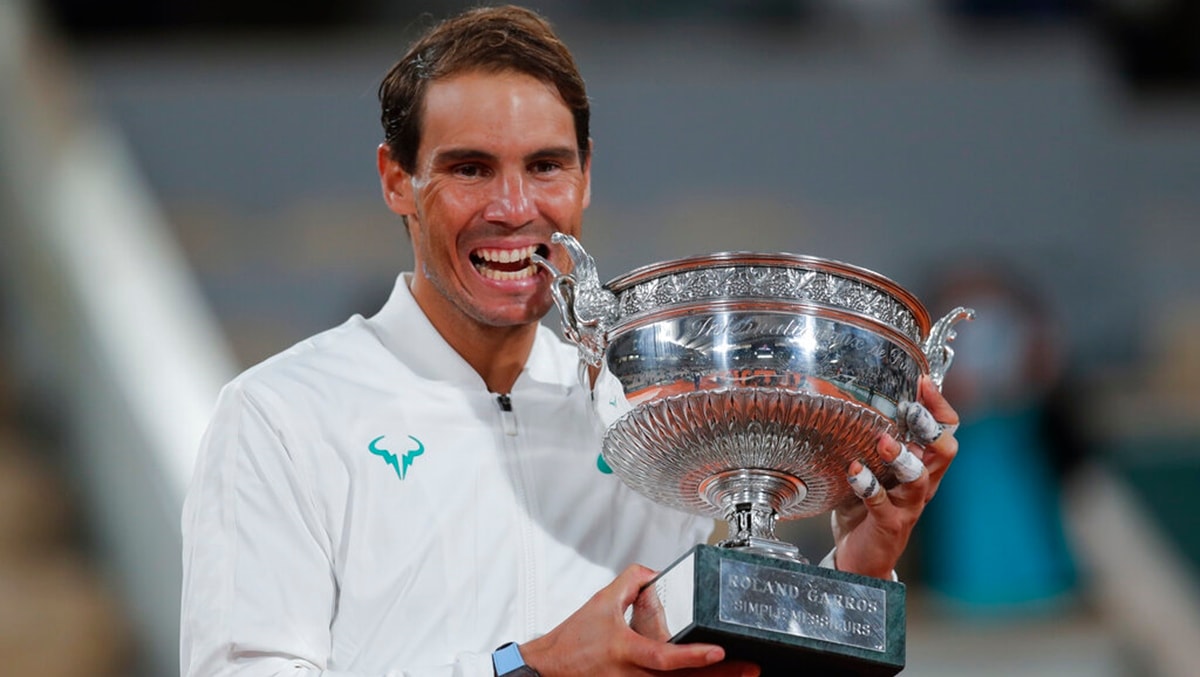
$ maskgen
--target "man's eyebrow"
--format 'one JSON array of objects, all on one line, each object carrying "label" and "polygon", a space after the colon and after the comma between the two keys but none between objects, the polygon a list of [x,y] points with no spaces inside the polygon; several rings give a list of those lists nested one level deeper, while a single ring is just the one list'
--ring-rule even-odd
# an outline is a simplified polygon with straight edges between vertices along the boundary
[{"label": "man's eyebrow", "polygon": [[557,160],[567,162],[579,160],[578,149],[573,147],[557,146],[540,149],[526,156],[526,161],[543,160]]},{"label": "man's eyebrow", "polygon": [[[438,165],[446,165],[461,162],[479,161],[493,163],[500,159],[495,155],[486,151],[470,148],[450,148],[436,152],[433,162]],[[565,146],[552,146],[539,149],[527,154],[524,158],[525,163],[540,160],[557,160],[567,163],[579,160],[578,148]]]},{"label": "man's eyebrow", "polygon": [[440,151],[435,155],[434,162],[437,164],[447,164],[466,161],[493,161],[497,160],[496,156],[490,153],[481,150],[469,148],[453,148]]}]

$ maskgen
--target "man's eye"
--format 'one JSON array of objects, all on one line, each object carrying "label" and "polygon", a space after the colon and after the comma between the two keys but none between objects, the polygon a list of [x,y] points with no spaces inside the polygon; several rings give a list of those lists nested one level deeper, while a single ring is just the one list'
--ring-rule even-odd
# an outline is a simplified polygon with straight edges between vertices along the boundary
[{"label": "man's eye", "polygon": [[545,173],[550,173],[558,170],[562,167],[561,163],[554,161],[546,160],[534,162],[531,168],[534,173],[544,174]]},{"label": "man's eye", "polygon": [[464,178],[479,178],[485,175],[485,168],[477,164],[461,164],[463,165],[458,165],[453,168],[453,173],[458,176]]}]

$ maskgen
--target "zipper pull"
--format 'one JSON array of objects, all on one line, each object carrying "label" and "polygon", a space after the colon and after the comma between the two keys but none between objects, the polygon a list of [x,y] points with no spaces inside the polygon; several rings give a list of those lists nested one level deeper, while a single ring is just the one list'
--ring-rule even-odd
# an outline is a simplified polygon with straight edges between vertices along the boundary
[{"label": "zipper pull", "polygon": [[503,430],[507,436],[517,436],[517,423],[515,415],[513,411],[511,400],[509,394],[501,394],[496,397],[501,410],[501,418]]}]

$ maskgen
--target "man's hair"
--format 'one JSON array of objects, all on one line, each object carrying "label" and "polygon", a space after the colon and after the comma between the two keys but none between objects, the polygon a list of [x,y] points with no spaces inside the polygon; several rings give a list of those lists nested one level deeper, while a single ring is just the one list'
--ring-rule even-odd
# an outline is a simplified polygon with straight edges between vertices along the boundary
[{"label": "man's hair", "polygon": [[379,86],[382,125],[391,156],[409,174],[415,173],[416,158],[421,137],[423,105],[429,83],[471,71],[496,72],[512,71],[529,75],[554,87],[572,114],[581,164],[588,161],[590,109],[584,82],[571,53],[544,18],[529,10],[513,6],[474,8],[439,23],[426,32],[388,72]]}]

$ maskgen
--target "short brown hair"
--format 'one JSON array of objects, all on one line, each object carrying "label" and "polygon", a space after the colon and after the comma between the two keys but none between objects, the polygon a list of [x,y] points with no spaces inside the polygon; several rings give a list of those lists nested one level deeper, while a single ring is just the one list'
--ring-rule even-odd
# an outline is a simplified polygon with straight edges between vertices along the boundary
[{"label": "short brown hair", "polygon": [[426,91],[430,82],[475,70],[494,72],[509,70],[526,74],[553,86],[572,113],[581,164],[588,161],[590,108],[583,79],[570,52],[545,19],[530,10],[514,6],[474,8],[444,21],[427,31],[389,71],[380,84],[381,121],[391,157],[408,173],[414,173],[422,126],[421,115]]}]

